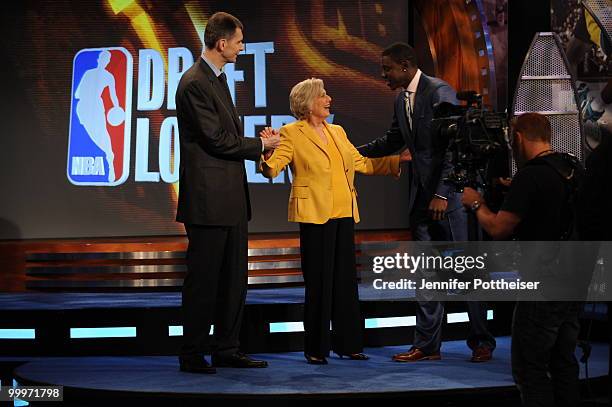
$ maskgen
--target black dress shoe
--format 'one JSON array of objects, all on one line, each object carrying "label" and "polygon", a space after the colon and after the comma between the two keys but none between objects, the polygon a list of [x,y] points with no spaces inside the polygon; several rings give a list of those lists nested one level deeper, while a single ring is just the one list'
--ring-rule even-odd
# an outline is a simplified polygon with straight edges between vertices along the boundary
[{"label": "black dress shoe", "polygon": [[306,354],[305,357],[307,361],[308,364],[319,365],[324,365],[328,364],[328,363],[325,357],[317,357],[309,355]]},{"label": "black dress shoe", "polygon": [[368,360],[369,358],[368,356],[362,353],[358,353],[346,354],[336,353],[342,360],[345,356],[346,357],[351,360]]},{"label": "black dress shoe", "polygon": [[209,364],[203,357],[199,357],[187,358],[179,357],[180,371],[184,372],[204,374],[212,374],[216,373],[216,369]]},{"label": "black dress shoe", "polygon": [[238,352],[228,356],[221,357],[213,355],[212,360],[213,366],[218,367],[248,368],[266,368],[269,364],[265,361],[252,359],[248,355]]}]

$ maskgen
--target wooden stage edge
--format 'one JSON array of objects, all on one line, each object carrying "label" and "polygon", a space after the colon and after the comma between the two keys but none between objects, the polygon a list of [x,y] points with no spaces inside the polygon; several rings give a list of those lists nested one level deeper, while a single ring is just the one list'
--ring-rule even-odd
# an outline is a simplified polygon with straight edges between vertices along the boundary
[{"label": "wooden stage edge", "polygon": [[[182,252],[187,250],[187,239],[185,235],[172,235],[170,236],[110,237],[93,238],[0,240],[0,292],[17,292],[24,291],[25,274],[28,254],[83,253],[116,253],[139,252]],[[296,231],[288,233],[249,233],[249,249],[299,248],[299,235]],[[399,230],[377,230],[357,231],[355,238],[356,243],[369,242],[399,241],[412,240],[411,233],[407,228]]]},{"label": "wooden stage edge", "polygon": [[[11,250],[22,250],[28,253],[52,253],[85,252],[97,251],[104,252],[155,251],[182,251],[187,249],[187,239],[185,235],[172,235],[168,236],[113,237],[91,238],[55,239],[0,240],[0,257]],[[288,233],[255,233],[249,234],[249,248],[299,247],[299,235],[297,231]],[[409,229],[399,230],[379,230],[357,231],[355,240],[357,244],[363,242],[386,241],[398,241],[411,240],[411,235]]]}]

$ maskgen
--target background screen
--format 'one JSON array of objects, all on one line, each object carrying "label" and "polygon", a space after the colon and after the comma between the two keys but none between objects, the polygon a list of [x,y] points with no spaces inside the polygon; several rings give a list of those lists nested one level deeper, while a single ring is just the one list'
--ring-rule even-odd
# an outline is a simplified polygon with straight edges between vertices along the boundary
[{"label": "background screen", "polygon": [[[6,195],[0,202],[0,239],[125,236],[183,234],[185,229],[174,220],[177,198],[178,160],[176,114],[173,98],[180,75],[200,56],[206,19],[217,10],[229,11],[243,21],[246,48],[235,64],[226,66],[228,81],[247,137],[255,136],[265,125],[277,127],[294,120],[289,110],[288,91],[298,82],[311,77],[321,78],[333,100],[331,121],[344,127],[351,141],[357,146],[383,135],[392,119],[394,94],[380,77],[380,56],[383,48],[394,41],[420,41],[424,61],[432,60],[424,39],[410,32],[411,3],[404,0],[352,1],[193,1],[60,0],[54,1],[25,1],[2,12],[2,114],[1,181]],[[407,178],[357,176],[362,229],[390,229],[408,227]],[[254,216],[248,229],[252,232],[273,232],[297,230],[296,225],[287,222],[287,203],[290,186],[286,173],[271,182],[256,172],[255,163],[246,161]],[[106,90],[99,97],[91,98],[92,90],[83,84],[88,71],[95,72],[101,52],[111,55],[106,70],[113,79],[117,98],[126,115],[109,118],[113,95]],[[108,182],[109,165],[104,152],[87,134],[107,131],[112,141],[114,181]],[[101,120],[82,121],[77,102],[94,98],[84,110],[102,112]],[[426,73],[435,74],[425,63],[422,67]]]}]

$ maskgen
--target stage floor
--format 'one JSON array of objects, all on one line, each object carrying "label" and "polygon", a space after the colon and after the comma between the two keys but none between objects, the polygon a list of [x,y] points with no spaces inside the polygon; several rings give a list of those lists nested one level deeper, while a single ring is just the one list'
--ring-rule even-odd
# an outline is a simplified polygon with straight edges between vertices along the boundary
[{"label": "stage floor", "polygon": [[[116,292],[112,293],[100,292],[58,292],[0,293],[0,311],[28,310],[32,311],[45,310],[60,310],[106,308],[144,308],[167,307],[181,307],[181,294],[179,290],[172,292]],[[304,300],[304,287],[296,287],[250,288],[247,292],[246,304],[302,304]],[[371,284],[364,283],[359,285],[359,297],[361,301],[388,301],[415,300],[415,290],[375,290]],[[502,273],[508,278],[515,277],[514,273]],[[492,273],[496,278],[498,274]]]},{"label": "stage floor", "polygon": [[[0,309],[5,311],[24,310],[36,311],[43,310],[60,310],[106,308],[110,309],[123,308],[181,307],[181,292],[146,292],[124,293],[102,293],[98,292],[88,293],[67,292],[55,293],[36,293],[0,293]],[[290,287],[276,288],[264,288],[248,289],[246,304],[302,304],[304,300],[304,287]],[[382,294],[374,290],[369,286],[361,285],[359,289],[361,301],[370,301],[381,300]],[[414,290],[384,292],[384,300],[414,299]]]},{"label": "stage floor", "polygon": [[[15,369],[15,376],[20,383],[33,384],[62,385],[66,394],[72,391],[86,391],[92,398],[110,396],[123,392],[142,395],[150,393],[172,397],[237,397],[241,396],[258,397],[295,397],[347,395],[376,396],[397,396],[427,392],[437,393],[442,392],[514,389],[510,366],[510,337],[500,337],[492,362],[476,364],[469,363],[470,353],[464,341],[444,342],[442,350],[443,360],[412,363],[398,363],[391,360],[392,354],[406,350],[407,346],[397,346],[365,349],[371,360],[365,361],[342,360],[334,356],[329,358],[329,366],[316,366],[306,364],[301,352],[269,354],[260,354],[256,356],[269,362],[270,367],[266,369],[243,369],[219,368],[217,375],[200,375],[179,372],[176,357],[95,357],[37,358]],[[594,344],[589,364],[589,374],[591,378],[608,375],[608,344]],[[585,367],[581,364],[581,377],[585,378]]]}]

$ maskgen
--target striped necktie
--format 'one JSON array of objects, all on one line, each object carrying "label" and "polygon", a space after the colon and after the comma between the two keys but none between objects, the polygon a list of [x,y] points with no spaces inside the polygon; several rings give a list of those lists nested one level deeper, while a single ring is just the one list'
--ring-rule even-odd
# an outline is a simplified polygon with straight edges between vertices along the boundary
[{"label": "striped necktie", "polygon": [[412,115],[413,111],[411,97],[412,92],[409,91],[405,91],[405,108],[406,114],[411,131],[412,129]]}]

